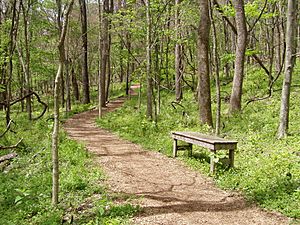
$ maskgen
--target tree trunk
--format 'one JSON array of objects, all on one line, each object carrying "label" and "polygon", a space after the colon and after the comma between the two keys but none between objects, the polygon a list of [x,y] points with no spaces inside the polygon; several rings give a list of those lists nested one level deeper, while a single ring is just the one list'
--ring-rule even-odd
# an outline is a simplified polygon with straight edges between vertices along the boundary
[{"label": "tree trunk", "polygon": [[[22,5],[23,17],[24,27],[24,31],[25,51],[25,66],[24,70],[25,76],[25,82],[26,88],[25,95],[29,94],[31,91],[31,85],[30,66],[30,53],[28,28],[29,26],[29,11],[31,6],[30,1],[28,1],[27,10],[25,7],[22,1]],[[28,119],[31,120],[32,118],[31,95],[26,98],[26,110],[28,115]]]},{"label": "tree trunk", "polygon": [[102,118],[103,111],[102,110],[102,98],[103,100],[102,93],[102,82],[103,82],[101,74],[102,66],[101,61],[102,63],[102,46],[103,48],[102,41],[102,20],[103,22],[102,15],[103,17],[102,13],[101,0],[98,0],[98,21],[99,25],[98,44],[99,57],[98,68],[98,117],[101,118]]},{"label": "tree trunk", "polygon": [[220,69],[219,67],[220,63],[220,60],[218,52],[218,43],[216,26],[215,21],[213,14],[213,7],[211,4],[211,17],[213,32],[213,59],[215,66],[215,73],[216,93],[216,117],[215,122],[216,120],[215,129],[215,134],[218,135],[220,134],[220,130],[221,114],[221,106],[220,81],[220,77],[219,73]]},{"label": "tree trunk", "polygon": [[179,42],[181,42],[180,27],[180,12],[179,8],[180,0],[175,0],[175,42],[176,40],[175,49],[175,98],[177,102],[180,102],[182,98],[182,78],[183,74],[182,67],[182,44]]},{"label": "tree trunk", "polygon": [[75,0],[71,0],[68,6],[64,12],[63,19],[63,23],[61,16],[61,0],[56,0],[58,11],[57,21],[59,29],[59,33],[60,35],[58,44],[59,56],[59,64],[54,84],[54,121],[52,137],[52,161],[53,165],[52,184],[52,205],[58,205],[59,183],[59,167],[58,151],[59,121],[59,83],[61,78],[63,74],[63,69],[65,61],[65,48],[64,46],[67,29],[69,17],[74,1]]},{"label": "tree trunk", "polygon": [[90,103],[89,83],[88,66],[88,46],[87,27],[87,15],[86,4],[85,0],[79,0],[81,14],[80,15],[81,20],[82,40],[82,73],[83,93],[83,98],[82,100],[84,104],[86,104]]},{"label": "tree trunk", "polygon": [[127,46],[127,50],[128,52],[127,57],[127,61],[126,78],[126,88],[125,93],[126,91],[126,96],[130,95],[129,94],[129,90],[130,76],[130,64],[131,66],[130,62],[131,58],[130,54],[131,48],[131,38],[129,32],[127,32],[126,36]]},{"label": "tree trunk", "polygon": [[288,131],[289,117],[289,108],[290,94],[290,90],[292,79],[292,75],[294,67],[296,57],[295,55],[297,47],[296,28],[297,30],[297,10],[298,6],[297,1],[293,0],[288,0],[287,16],[286,39],[286,47],[285,70],[285,75],[283,83],[281,102],[278,133],[278,138],[282,138],[286,136]]},{"label": "tree trunk", "polygon": [[209,4],[208,0],[199,0],[200,6],[200,22],[198,28],[198,74],[199,78],[198,85],[198,98],[199,110],[200,110],[199,114],[201,123],[211,126],[213,125],[212,119],[211,102],[210,79],[209,72],[209,39],[210,27],[209,8]]},{"label": "tree trunk", "polygon": [[[79,90],[76,76],[74,68],[74,65],[72,65],[71,68],[71,79],[73,92],[73,96],[74,96],[76,101],[79,101],[80,99]],[[73,63],[71,62],[70,62],[71,64]]]},{"label": "tree trunk", "polygon": [[[112,40],[111,33],[108,33],[108,48],[107,65],[107,78],[106,91],[106,95],[105,93],[106,99],[105,97],[106,102],[107,102],[109,98],[109,94],[111,79],[112,74],[111,65],[111,44]],[[114,4],[113,0],[110,0],[109,9],[109,14],[112,15],[113,13]],[[109,31],[111,28],[111,19],[109,19],[108,22]]]},{"label": "tree trunk", "polygon": [[146,0],[146,10],[147,24],[147,28],[146,47],[146,67],[147,87],[147,111],[146,115],[148,119],[152,119],[153,117],[153,83],[151,71],[151,33],[152,29],[151,24],[151,19],[150,8],[151,4],[150,0]]},{"label": "tree trunk", "polygon": [[69,113],[71,110],[71,98],[70,81],[70,63],[69,59],[66,59],[64,64],[65,64],[66,80],[66,113]]},{"label": "tree trunk", "polygon": [[244,69],[245,55],[247,40],[247,32],[245,15],[244,8],[244,1],[242,0],[237,0],[232,3],[234,3],[234,7],[236,11],[236,21],[237,35],[237,39],[235,59],[235,67],[233,83],[232,91],[230,101],[230,112],[233,113],[241,110],[242,90],[244,74]]},{"label": "tree trunk", "polygon": [[11,92],[11,87],[13,71],[13,57],[16,41],[17,34],[18,28],[19,16],[17,8],[17,2],[18,1],[14,0],[12,4],[12,13],[11,26],[9,36],[9,47],[8,70],[8,76],[6,84],[6,124],[8,125],[10,122],[10,105],[12,90]]},{"label": "tree trunk", "polygon": [[108,32],[109,23],[108,19],[109,7],[109,0],[104,0],[103,3],[103,13],[102,18],[101,43],[101,71],[100,69],[101,76],[100,74],[101,82],[101,90],[100,88],[101,94],[101,103],[102,107],[106,107],[106,87],[107,67],[109,54],[108,51],[109,51],[108,47],[109,43]]}]

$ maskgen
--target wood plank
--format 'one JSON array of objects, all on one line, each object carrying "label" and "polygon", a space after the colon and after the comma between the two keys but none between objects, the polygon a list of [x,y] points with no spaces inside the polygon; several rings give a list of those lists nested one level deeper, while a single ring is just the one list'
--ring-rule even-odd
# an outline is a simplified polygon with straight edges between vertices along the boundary
[{"label": "wood plank", "polygon": [[202,141],[211,144],[217,144],[217,143],[221,144],[222,143],[235,144],[238,142],[234,140],[228,140],[223,138],[207,135],[202,134],[195,132],[172,132],[172,135],[177,135],[175,136],[184,138],[182,137],[193,139],[200,141]]}]

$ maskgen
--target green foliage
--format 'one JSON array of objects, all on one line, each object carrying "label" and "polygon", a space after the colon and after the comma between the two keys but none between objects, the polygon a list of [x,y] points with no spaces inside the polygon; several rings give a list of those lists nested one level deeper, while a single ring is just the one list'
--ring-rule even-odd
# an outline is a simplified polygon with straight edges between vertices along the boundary
[{"label": "green foliage", "polygon": [[[238,148],[235,155],[235,168],[228,170],[225,163],[227,156],[221,150],[215,159],[217,163],[217,173],[214,178],[220,187],[241,191],[250,201],[254,201],[266,208],[279,211],[288,216],[296,218],[300,218],[300,161],[298,147],[300,143],[299,131],[300,123],[298,119],[300,113],[297,107],[300,97],[296,89],[292,89],[291,99],[290,126],[290,131],[292,135],[283,140],[276,140],[276,135],[280,102],[280,92],[274,92],[272,97],[262,101],[256,101],[244,106],[242,114],[228,115],[228,104],[222,101],[222,136],[238,140]],[[211,128],[198,124],[198,110],[192,93],[185,91],[183,100],[180,105],[172,103],[174,97],[172,93],[163,92],[161,108],[157,123],[147,120],[145,116],[145,103],[139,111],[136,98],[127,101],[123,108],[105,116],[102,120],[98,120],[99,125],[112,130],[121,136],[152,150],[159,151],[170,156],[172,149],[172,142],[170,135],[171,130],[181,131],[186,130],[204,133],[212,133]],[[268,78],[262,71],[248,67],[245,84],[244,97],[245,102],[250,99],[267,95],[268,83]],[[187,157],[187,153],[180,153],[180,158],[193,168],[209,174],[209,150],[194,147],[193,157]],[[222,94],[222,99],[226,99],[226,93],[230,93],[230,84],[221,86]],[[275,90],[281,87],[281,79],[274,86]],[[212,108],[215,109],[215,103]]]},{"label": "green foliage", "polygon": [[[18,157],[11,162],[11,170],[6,173],[0,173],[0,224],[47,224],[52,225],[61,223],[64,216],[69,214],[73,216],[75,224],[85,224],[95,219],[107,221],[107,224],[114,224],[117,216],[121,224],[136,211],[128,205],[114,206],[110,197],[106,193],[101,183],[104,178],[102,171],[96,166],[93,163],[90,155],[83,146],[70,139],[62,132],[59,137],[60,177],[60,202],[57,208],[52,208],[51,203],[52,171],[51,152],[51,138],[53,121],[46,118],[36,121],[28,121],[25,114],[14,115],[15,122],[10,129],[17,133],[8,132],[4,137],[0,139],[0,145],[10,145],[14,144],[22,137],[24,138],[18,149],[14,150],[18,153]],[[99,197],[103,204],[110,205],[113,210],[111,215],[99,215],[98,212],[97,202]],[[80,213],[76,210],[88,200],[94,207],[85,210]],[[1,128],[0,133],[4,132],[5,122],[1,113]],[[90,106],[86,105],[81,107],[77,107],[78,111],[85,110]],[[0,152],[2,154],[9,153],[9,150]]]}]

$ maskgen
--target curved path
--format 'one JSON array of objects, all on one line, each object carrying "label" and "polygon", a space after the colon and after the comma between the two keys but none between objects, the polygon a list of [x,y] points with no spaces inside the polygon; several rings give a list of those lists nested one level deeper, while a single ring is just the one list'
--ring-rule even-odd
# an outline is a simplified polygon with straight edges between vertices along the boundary
[{"label": "curved path", "polygon": [[[221,190],[215,187],[210,179],[186,167],[178,160],[170,158],[156,152],[151,152],[143,150],[140,146],[121,139],[115,135],[103,129],[98,128],[94,122],[97,116],[97,110],[93,110],[76,115],[67,121],[64,126],[67,132],[71,138],[85,143],[88,150],[94,154],[94,159],[103,169],[108,177],[107,181],[110,191],[127,195],[141,196],[132,201],[142,206],[142,212],[136,217],[131,220],[132,224],[137,224],[156,225],[160,224],[167,225],[194,225],[198,224],[231,225],[235,224],[240,225],[260,224],[264,225],[273,224],[289,224],[289,219],[275,213],[267,212],[253,205],[247,204],[243,198],[235,194]],[[110,111],[114,110],[122,105],[125,99],[121,98],[108,104],[108,106],[104,111]]]}]

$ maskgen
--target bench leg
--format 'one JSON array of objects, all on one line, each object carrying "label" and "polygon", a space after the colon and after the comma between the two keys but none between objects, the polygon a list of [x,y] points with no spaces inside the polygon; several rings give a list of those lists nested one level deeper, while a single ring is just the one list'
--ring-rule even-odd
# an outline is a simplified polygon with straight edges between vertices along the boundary
[{"label": "bench leg", "polygon": [[173,142],[173,157],[177,157],[177,139],[174,139]]},{"label": "bench leg", "polygon": [[189,144],[189,157],[192,157],[192,150],[193,144]]},{"label": "bench leg", "polygon": [[211,157],[210,158],[210,173],[213,174],[215,173],[215,164],[214,159],[216,152],[215,150],[211,150],[212,154],[213,153]]},{"label": "bench leg", "polygon": [[229,152],[229,167],[233,168],[234,166],[234,149],[230,149]]}]

